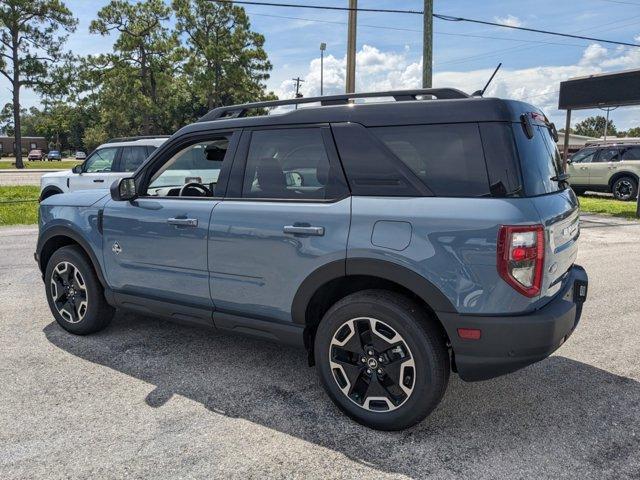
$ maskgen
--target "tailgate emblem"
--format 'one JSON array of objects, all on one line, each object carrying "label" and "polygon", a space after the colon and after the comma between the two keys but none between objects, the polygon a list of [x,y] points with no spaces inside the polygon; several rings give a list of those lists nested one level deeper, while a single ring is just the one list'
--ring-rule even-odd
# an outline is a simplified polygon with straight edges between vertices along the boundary
[{"label": "tailgate emblem", "polygon": [[565,228],[561,231],[564,237],[570,236],[570,237],[574,236],[577,231],[579,227],[579,225],[577,222]]}]

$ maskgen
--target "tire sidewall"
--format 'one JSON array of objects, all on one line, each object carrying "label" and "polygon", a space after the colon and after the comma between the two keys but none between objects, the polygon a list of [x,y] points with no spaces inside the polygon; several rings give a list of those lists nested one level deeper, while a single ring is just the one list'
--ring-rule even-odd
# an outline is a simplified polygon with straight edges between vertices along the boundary
[{"label": "tire sidewall", "polygon": [[[446,387],[448,370],[444,379],[437,372],[438,360],[434,349],[415,315],[392,303],[360,299],[354,301],[340,302],[329,310],[323,319],[317,331],[314,351],[317,368],[322,381],[330,397],[343,412],[358,422],[370,427],[386,430],[396,430],[406,428],[418,422],[428,415],[439,402]],[[348,398],[339,388],[335,380],[329,364],[329,350],[332,337],[346,321],[358,317],[368,317],[377,319],[387,324],[401,335],[412,353],[415,364],[415,380],[414,389],[410,397],[397,409],[385,412],[373,412],[360,407]]]},{"label": "tire sidewall", "polygon": [[[638,183],[633,177],[625,176],[617,179],[614,183],[612,188],[612,192],[615,198],[620,201],[630,201],[635,199],[638,193]],[[631,182],[632,187],[632,191],[630,197],[626,199],[622,199],[617,197],[616,192],[616,187],[619,182],[626,181],[624,180]]]},{"label": "tire sidewall", "polygon": [[[97,277],[93,268],[89,263],[85,256],[73,247],[64,247],[54,252],[50,258],[45,271],[45,288],[47,300],[52,313],[58,324],[71,333],[82,335],[93,332],[103,323],[101,307],[104,302],[102,287]],[[77,268],[84,279],[87,296],[87,311],[83,319],[77,323],[68,322],[56,309],[52,296],[50,287],[53,271],[58,264],[65,261]]]}]

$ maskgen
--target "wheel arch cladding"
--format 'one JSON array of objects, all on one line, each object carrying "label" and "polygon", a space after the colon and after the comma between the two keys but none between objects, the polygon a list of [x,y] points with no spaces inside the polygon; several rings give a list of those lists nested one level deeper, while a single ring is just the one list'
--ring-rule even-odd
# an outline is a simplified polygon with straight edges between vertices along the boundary
[{"label": "wheel arch cladding", "polygon": [[639,183],[640,178],[637,174],[631,171],[620,171],[622,172],[617,172],[613,175],[609,181],[609,189],[613,188],[614,183],[619,179],[623,177],[629,177],[633,178],[636,182],[637,183]]},{"label": "wheel arch cladding", "polygon": [[37,248],[39,267],[44,276],[46,269],[49,260],[55,251],[65,246],[73,245],[77,246],[82,250],[89,260],[94,269],[99,280],[103,287],[107,287],[105,279],[99,262],[87,241],[82,238],[79,234],[70,229],[63,227],[53,227],[43,233],[39,239]]},{"label": "wheel arch cladding", "polygon": [[363,258],[354,258],[343,261],[335,261],[321,267],[308,276],[298,289],[292,304],[292,318],[295,324],[306,325],[305,346],[310,349],[315,329],[328,309],[340,299],[358,291],[369,289],[383,289],[393,291],[412,298],[425,307],[445,332],[446,330],[437,316],[437,311],[456,312],[455,307],[436,286],[418,274],[403,266],[387,261]]},{"label": "wheel arch cladding", "polygon": [[41,201],[55,194],[60,194],[64,192],[58,187],[54,186],[48,186],[46,187],[45,187],[40,195],[40,201]]}]

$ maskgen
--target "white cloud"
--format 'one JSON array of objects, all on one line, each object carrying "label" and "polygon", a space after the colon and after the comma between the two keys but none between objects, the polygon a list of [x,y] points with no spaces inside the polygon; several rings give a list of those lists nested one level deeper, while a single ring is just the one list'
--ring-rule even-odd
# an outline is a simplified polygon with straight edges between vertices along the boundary
[{"label": "white cloud", "polygon": [[[595,43],[587,46],[575,64],[542,66],[510,70],[505,68],[498,73],[485,95],[526,101],[541,107],[559,126],[564,126],[564,113],[557,110],[559,83],[569,78],[611,71],[640,68],[640,49],[624,48],[607,48]],[[420,88],[422,75],[422,62],[414,60],[418,54],[406,49],[399,51],[385,51],[365,44],[357,54],[356,91],[378,91],[396,89]],[[456,71],[438,71],[434,76],[434,87],[454,87],[470,93],[483,87],[494,69],[490,68],[464,72]],[[344,92],[346,59],[327,55],[324,60],[324,94],[335,94]],[[307,81],[300,88],[305,97],[318,96],[320,92],[320,58],[310,61],[307,74],[302,77]],[[612,118],[620,130],[640,125],[639,107],[630,107],[618,109]],[[294,82],[284,81],[276,91],[280,98],[292,98],[295,90]],[[587,111],[574,112],[574,122],[599,112]]]},{"label": "white cloud", "polygon": [[495,22],[506,25],[514,27],[520,27],[524,24],[522,20],[517,17],[513,15],[510,14],[504,17],[494,17]]}]

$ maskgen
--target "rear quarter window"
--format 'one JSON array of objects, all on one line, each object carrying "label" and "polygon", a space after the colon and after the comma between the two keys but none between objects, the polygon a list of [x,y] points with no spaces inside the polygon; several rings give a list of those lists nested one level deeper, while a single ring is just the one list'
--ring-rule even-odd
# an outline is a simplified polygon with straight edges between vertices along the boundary
[{"label": "rear quarter window", "polygon": [[566,188],[562,183],[552,179],[562,172],[559,152],[547,128],[537,125],[533,125],[534,136],[530,140],[526,135],[520,123],[514,123],[512,126],[516,142],[525,191],[527,196],[536,196],[556,192]]},{"label": "rear quarter window", "polygon": [[370,129],[385,145],[400,160],[437,196],[462,197],[490,196],[489,181],[478,124],[449,124],[383,127]]}]

